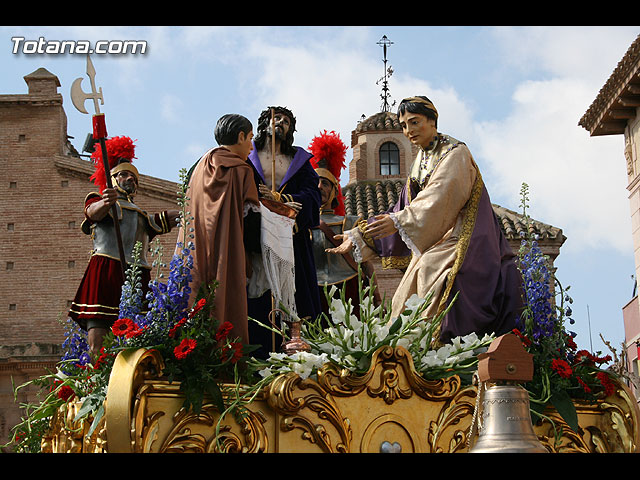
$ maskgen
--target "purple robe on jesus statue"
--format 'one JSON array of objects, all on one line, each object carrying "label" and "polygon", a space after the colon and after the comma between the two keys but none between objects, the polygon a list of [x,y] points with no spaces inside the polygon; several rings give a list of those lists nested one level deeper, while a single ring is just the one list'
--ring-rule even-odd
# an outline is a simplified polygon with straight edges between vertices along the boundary
[{"label": "purple robe on jesus statue", "polygon": [[[293,245],[295,264],[295,300],[297,313],[300,318],[309,317],[314,320],[321,312],[320,296],[317,286],[316,270],[313,256],[312,243],[310,231],[319,224],[319,215],[321,200],[318,184],[318,176],[309,161],[312,155],[301,147],[296,147],[297,149],[288,169],[277,190],[281,194],[283,202],[296,202],[302,205],[296,217],[293,235]],[[268,323],[267,315],[272,308],[270,290],[258,298],[249,298],[248,303],[250,317],[263,323]],[[250,338],[252,344],[264,346],[253,354],[257,357],[265,357],[271,349],[271,332],[250,321]],[[266,183],[257,150],[255,146],[249,156],[249,162],[253,167],[256,184]],[[279,342],[274,347],[280,347]]]}]

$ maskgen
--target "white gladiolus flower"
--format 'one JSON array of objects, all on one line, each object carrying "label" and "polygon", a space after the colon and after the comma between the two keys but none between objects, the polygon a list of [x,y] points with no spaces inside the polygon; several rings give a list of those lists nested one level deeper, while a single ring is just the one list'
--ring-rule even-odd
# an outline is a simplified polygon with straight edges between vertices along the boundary
[{"label": "white gladiolus flower", "polygon": [[303,379],[308,378],[312,371],[312,365],[307,362],[292,362],[292,371],[297,374]]},{"label": "white gladiolus flower", "polygon": [[436,356],[444,362],[452,353],[453,349],[452,345],[448,344],[445,344],[436,351]]},{"label": "white gladiolus flower", "polygon": [[374,335],[376,342],[380,342],[386,338],[388,336],[390,327],[389,325],[376,325],[372,328],[372,332]]},{"label": "white gladiolus flower", "polygon": [[407,308],[413,311],[417,310],[425,301],[425,299],[421,297],[420,298],[417,294],[413,294],[406,300],[405,305]]},{"label": "white gladiolus flower", "polygon": [[430,350],[423,356],[421,362],[422,366],[429,368],[429,367],[433,367],[442,366],[443,364],[442,360],[436,355],[436,351]]},{"label": "white gladiolus flower", "polygon": [[347,313],[344,305],[340,299],[333,298],[331,302],[330,309],[331,317],[335,325],[336,324],[345,323],[345,320]]},{"label": "white gladiolus flower", "polygon": [[355,333],[359,333],[362,328],[363,328],[363,324],[354,314],[349,317],[351,328],[354,332]]},{"label": "white gladiolus flower", "polygon": [[342,339],[346,342],[344,343],[348,343],[354,333],[354,331],[350,329],[342,329]]},{"label": "white gladiolus flower", "polygon": [[479,340],[477,334],[474,332],[471,333],[462,337],[461,339],[463,344],[475,345]]},{"label": "white gladiolus flower", "polygon": [[343,356],[337,353],[333,353],[329,355],[329,358],[334,362],[338,364],[341,364],[342,357]]},{"label": "white gladiolus flower", "polygon": [[457,351],[462,350],[462,338],[460,337],[456,337],[451,340],[451,343],[453,351]]},{"label": "white gladiolus flower", "polygon": [[344,357],[345,363],[352,368],[356,366],[357,364],[357,362],[355,358],[351,355],[346,355],[348,356]]},{"label": "white gladiolus flower", "polygon": [[[385,305],[375,306],[369,287],[361,287],[362,302],[359,306],[359,316],[354,315],[351,300],[345,302],[335,294],[339,291],[334,284],[328,289],[330,327],[310,323],[302,329],[302,336],[312,347],[312,352],[302,352],[291,355],[271,353],[268,360],[269,366],[258,371],[261,376],[266,377],[283,372],[295,372],[302,378],[308,378],[329,362],[354,372],[364,372],[369,368],[374,349],[384,345],[402,347],[413,354],[415,368],[424,375],[439,375],[443,369],[449,371],[459,366],[466,372],[474,366],[473,359],[479,349],[486,348],[493,339],[493,335],[485,335],[481,339],[474,333],[455,338],[450,343],[431,351],[431,335],[436,332],[442,317],[426,318],[418,314],[431,300],[431,295],[424,299],[415,294],[405,301],[405,313],[400,314],[400,321],[389,316]],[[396,326],[392,333],[391,326]]]},{"label": "white gladiolus flower", "polygon": [[270,352],[269,355],[270,355],[270,359],[275,360],[283,360],[287,358],[287,355],[284,353]]},{"label": "white gladiolus flower", "polygon": [[336,339],[340,339],[341,337],[337,328],[333,327],[329,327],[326,331],[331,338]]},{"label": "white gladiolus flower", "polygon": [[494,335],[485,334],[481,340],[481,343],[489,343],[494,339]]}]

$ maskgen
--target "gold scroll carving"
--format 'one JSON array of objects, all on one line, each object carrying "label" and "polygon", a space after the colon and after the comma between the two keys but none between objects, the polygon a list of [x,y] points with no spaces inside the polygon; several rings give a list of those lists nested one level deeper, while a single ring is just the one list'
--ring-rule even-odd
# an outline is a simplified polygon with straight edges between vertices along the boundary
[{"label": "gold scroll carving", "polygon": [[[141,453],[198,452],[281,453],[306,452],[329,453],[374,453],[381,452],[460,453],[468,451],[469,437],[476,404],[477,387],[463,384],[458,376],[435,380],[426,380],[415,371],[411,357],[403,347],[383,347],[374,354],[367,374],[355,376],[328,363],[318,373],[317,379],[302,379],[295,373],[281,374],[234,415],[227,413],[223,419],[212,403],[205,403],[198,414],[184,409],[179,384],[169,382],[161,377],[162,361],[154,352],[141,349],[116,359],[109,386],[105,417],[90,439],[83,437],[86,427],[73,425],[73,407],[70,403],[53,418],[51,432],[42,440],[43,452],[122,452]],[[640,443],[638,406],[626,386],[619,384],[615,394],[591,405],[576,403],[581,431],[574,433],[554,410],[546,411],[548,420],[534,424],[534,431],[547,450],[554,453],[577,452],[638,452]],[[235,389],[244,390],[243,386],[228,385],[227,395],[232,396]]]}]

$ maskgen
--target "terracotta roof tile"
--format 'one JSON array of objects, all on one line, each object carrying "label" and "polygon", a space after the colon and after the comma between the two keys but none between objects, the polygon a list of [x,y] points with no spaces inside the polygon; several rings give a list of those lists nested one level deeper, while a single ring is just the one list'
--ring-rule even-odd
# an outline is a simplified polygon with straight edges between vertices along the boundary
[{"label": "terracotta roof tile", "polygon": [[[366,218],[385,212],[394,205],[400,195],[404,182],[400,180],[377,180],[373,181],[363,181],[349,184],[342,188],[344,196],[345,211],[347,215],[356,215]],[[522,215],[499,205],[491,204],[507,239],[516,240],[520,238],[521,232],[526,232],[526,224]],[[532,219],[533,233],[539,235],[540,240],[544,240],[563,243],[565,239],[561,229],[536,220]]]}]

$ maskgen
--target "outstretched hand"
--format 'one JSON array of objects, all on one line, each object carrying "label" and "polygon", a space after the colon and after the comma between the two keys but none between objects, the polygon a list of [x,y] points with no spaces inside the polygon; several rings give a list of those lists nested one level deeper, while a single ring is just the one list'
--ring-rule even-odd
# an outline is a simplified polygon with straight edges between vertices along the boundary
[{"label": "outstretched hand", "polygon": [[378,215],[374,217],[375,220],[368,225],[366,231],[367,233],[372,239],[377,240],[386,237],[395,233],[398,231],[390,215],[386,214]]},{"label": "outstretched hand", "polygon": [[324,250],[329,253],[340,254],[346,254],[350,252],[353,247],[353,243],[349,235],[343,234],[339,234],[334,237],[336,240],[340,240],[343,242],[337,247],[331,248]]}]

